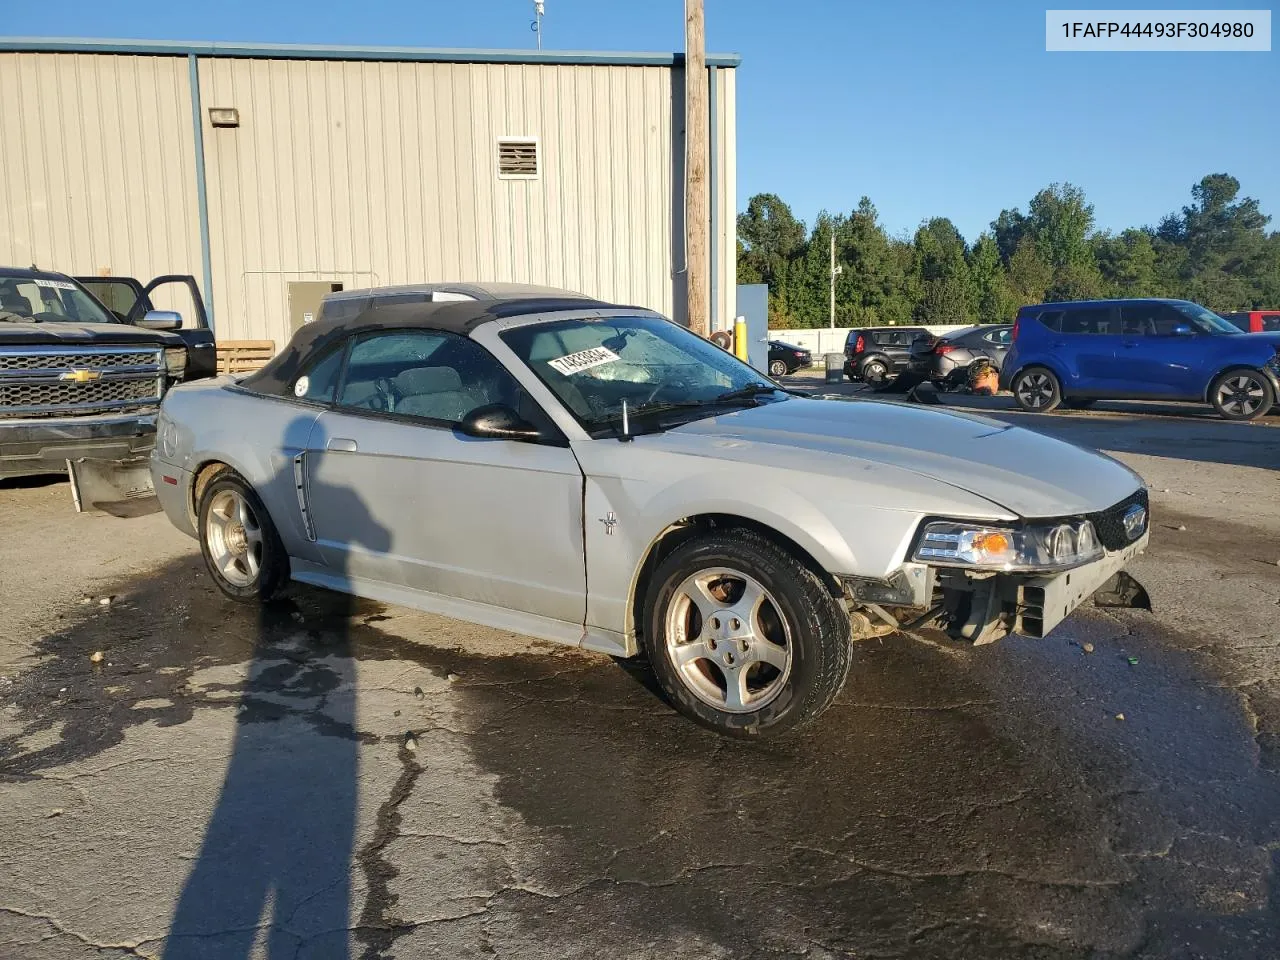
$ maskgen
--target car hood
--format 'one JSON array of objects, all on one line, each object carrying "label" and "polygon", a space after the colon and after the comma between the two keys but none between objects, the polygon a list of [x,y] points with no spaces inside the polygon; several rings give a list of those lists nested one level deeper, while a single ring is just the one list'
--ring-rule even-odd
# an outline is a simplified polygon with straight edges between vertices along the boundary
[{"label": "car hood", "polygon": [[829,475],[880,464],[904,470],[979,496],[1023,518],[1066,516],[1106,509],[1127,497],[1143,484],[1136,474],[1110,457],[985,417],[882,401],[794,399],[740,410],[689,423],[651,439],[673,452],[752,462]]},{"label": "car hood", "polygon": [[162,331],[155,331],[123,323],[82,323],[57,321],[53,322],[21,323],[0,320],[0,345],[25,345],[44,346],[125,344],[130,345],[183,346],[182,338],[175,334]]}]

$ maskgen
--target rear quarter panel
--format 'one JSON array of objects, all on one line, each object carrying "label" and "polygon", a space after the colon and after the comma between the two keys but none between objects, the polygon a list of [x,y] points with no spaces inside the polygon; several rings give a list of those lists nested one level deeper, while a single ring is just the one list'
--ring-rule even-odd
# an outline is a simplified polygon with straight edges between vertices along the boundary
[{"label": "rear quarter panel", "polygon": [[293,458],[306,449],[308,438],[320,411],[314,406],[239,391],[230,377],[179,386],[170,391],[162,404],[160,429],[172,431],[170,443],[162,444],[157,457],[184,471],[188,499],[198,470],[213,462],[225,463],[246,479],[262,499],[290,555],[310,557],[313,551],[302,527],[293,474]]}]

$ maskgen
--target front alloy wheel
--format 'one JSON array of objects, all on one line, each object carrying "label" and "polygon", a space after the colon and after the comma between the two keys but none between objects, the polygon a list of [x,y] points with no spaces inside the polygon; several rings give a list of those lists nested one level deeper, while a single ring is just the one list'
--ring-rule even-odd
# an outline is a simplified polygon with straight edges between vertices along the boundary
[{"label": "front alloy wheel", "polygon": [[1266,413],[1275,401],[1274,392],[1270,382],[1263,373],[1253,370],[1232,370],[1216,378],[1210,389],[1210,399],[1217,413],[1225,419],[1245,421],[1255,419]]},{"label": "front alloy wheel", "polygon": [[690,536],[661,562],[650,578],[646,592],[642,631],[643,649],[665,694],[676,710],[723,735],[745,738],[784,733],[818,716],[828,707],[846,680],[850,661],[850,625],[848,615],[826,583],[791,551],[761,533],[743,528],[713,529]]},{"label": "front alloy wheel", "polygon": [[778,696],[789,677],[793,659],[789,629],[770,593],[750,576],[732,568],[709,568],[690,575],[678,586],[668,606],[665,621],[666,653],[688,689],[709,706],[730,713],[743,713],[762,708]]}]

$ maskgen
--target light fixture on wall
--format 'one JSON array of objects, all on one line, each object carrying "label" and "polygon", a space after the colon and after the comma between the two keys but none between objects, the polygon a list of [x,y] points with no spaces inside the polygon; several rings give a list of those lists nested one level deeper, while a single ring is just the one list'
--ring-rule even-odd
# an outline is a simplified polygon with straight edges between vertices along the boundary
[{"label": "light fixture on wall", "polygon": [[239,126],[239,113],[237,108],[217,108],[211,107],[208,111],[211,125],[216,128],[220,127],[235,128]]}]

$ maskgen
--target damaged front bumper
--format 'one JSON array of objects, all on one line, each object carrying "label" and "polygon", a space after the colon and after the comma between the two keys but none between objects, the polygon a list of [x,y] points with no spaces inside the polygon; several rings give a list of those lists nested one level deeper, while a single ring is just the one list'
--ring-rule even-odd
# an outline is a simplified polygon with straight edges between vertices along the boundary
[{"label": "damaged front bumper", "polygon": [[65,471],[67,462],[85,459],[119,462],[145,458],[155,445],[157,415],[152,412],[144,413],[57,418],[0,419],[0,478],[57,473]]},{"label": "damaged front bumper", "polygon": [[943,627],[950,636],[977,644],[991,643],[1011,633],[1042,639],[1084,602],[1094,596],[1101,606],[1151,608],[1146,592],[1124,569],[1134,557],[1145,550],[1150,536],[1145,532],[1139,539],[1092,562],[1058,573],[1011,572],[985,573],[936,567],[919,563],[907,563],[886,580],[841,577],[849,606],[855,639],[883,635],[898,629],[934,625]]}]

